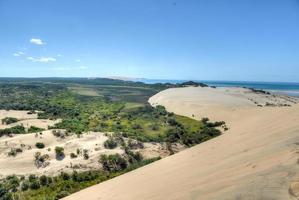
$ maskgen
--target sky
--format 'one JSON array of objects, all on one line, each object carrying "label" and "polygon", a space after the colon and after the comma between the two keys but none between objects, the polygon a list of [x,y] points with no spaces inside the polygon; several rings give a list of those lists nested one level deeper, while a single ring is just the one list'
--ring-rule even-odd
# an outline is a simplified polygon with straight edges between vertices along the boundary
[{"label": "sky", "polygon": [[299,0],[0,0],[0,77],[103,77],[116,76],[160,79],[262,81],[299,82]]}]

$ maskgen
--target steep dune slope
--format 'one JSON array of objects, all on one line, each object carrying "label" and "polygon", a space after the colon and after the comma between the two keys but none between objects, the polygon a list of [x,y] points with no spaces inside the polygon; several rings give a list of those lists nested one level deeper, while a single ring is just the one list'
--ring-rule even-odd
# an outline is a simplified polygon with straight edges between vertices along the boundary
[{"label": "steep dune slope", "polygon": [[[230,130],[221,136],[209,141],[121,176],[71,195],[65,199],[75,200],[79,199],[122,200],[137,200],[141,199],[160,200],[170,199],[174,200],[191,199],[209,200],[218,199],[250,199],[258,200],[279,199],[283,200],[290,199],[296,199],[295,196],[299,194],[299,166],[298,162],[299,156],[299,104],[294,104],[290,107],[258,107],[252,103],[247,103],[248,98],[237,96],[240,100],[236,107],[231,104],[231,100],[227,101],[229,106],[225,103],[226,100],[221,101],[221,94],[216,103],[213,95],[200,96],[202,88],[181,88],[166,90],[156,95],[149,101],[153,104],[162,104],[169,110],[182,115],[200,117],[204,114],[215,119],[221,117],[229,122]],[[227,95],[226,90],[221,93]]]}]

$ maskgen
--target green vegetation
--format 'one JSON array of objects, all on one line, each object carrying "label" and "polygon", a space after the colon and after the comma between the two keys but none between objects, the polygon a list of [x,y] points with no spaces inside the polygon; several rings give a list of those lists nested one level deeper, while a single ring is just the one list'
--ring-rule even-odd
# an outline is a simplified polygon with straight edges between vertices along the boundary
[{"label": "green vegetation", "polygon": [[[59,176],[51,177],[43,175],[39,177],[35,175],[31,175],[27,178],[14,176],[9,176],[4,179],[0,181],[0,199],[7,200],[21,199],[24,200],[38,200],[42,199],[53,200],[59,199],[73,193],[85,188],[110,179],[153,162],[161,158],[153,158],[136,162],[125,167],[120,167],[119,170],[107,171],[98,170],[92,171],[81,172],[73,171],[73,173],[69,174],[62,172]],[[125,160],[119,161],[119,159],[124,159],[117,156],[116,163],[122,162],[126,162]]]},{"label": "green vegetation", "polygon": [[50,164],[48,160],[50,159],[49,155],[47,154],[42,155],[40,152],[36,152],[34,156],[34,162],[37,168],[44,167],[48,166]]},{"label": "green vegetation", "polygon": [[55,147],[56,159],[58,160],[62,160],[65,156],[64,152],[64,148],[62,147],[57,146]]},{"label": "green vegetation", "polygon": [[102,164],[103,168],[105,171],[114,172],[126,169],[127,167],[127,162],[123,157],[118,154],[113,154],[115,155],[101,155],[101,157],[99,161]]},{"label": "green vegetation", "polygon": [[35,145],[37,148],[42,149],[45,147],[44,143],[40,142],[37,142]]},{"label": "green vegetation", "polygon": [[2,124],[6,124],[6,125],[18,122],[18,119],[16,118],[10,117],[6,117],[1,120],[2,122]]},{"label": "green vegetation", "polygon": [[10,128],[0,129],[0,137],[5,135],[18,134],[25,134],[26,132],[25,128],[23,127],[25,126],[19,125],[15,126]]},{"label": "green vegetation", "polygon": [[104,147],[108,149],[113,149],[117,147],[117,141],[112,138],[110,138],[104,142]]},{"label": "green vegetation", "polygon": [[10,156],[15,157],[18,153],[22,153],[24,151],[20,148],[10,148],[12,149],[8,152],[8,156]]},{"label": "green vegetation", "polygon": [[44,129],[42,128],[37,127],[33,126],[30,126],[28,129],[28,133],[35,133],[44,131]]},{"label": "green vegetation", "polygon": [[[158,142],[167,141],[180,142],[187,145],[192,145],[211,137],[201,137],[205,139],[200,139],[196,136],[202,132],[205,125],[201,122],[185,117],[175,115],[166,111],[164,107],[160,106],[153,108],[147,102],[149,97],[162,90],[177,85],[163,84],[148,84],[106,79],[86,79],[82,78],[70,79],[51,78],[41,79],[6,79],[4,78],[0,80],[0,95],[4,98],[0,98],[0,109],[33,110],[40,110],[37,117],[51,119],[62,118],[61,122],[50,128],[55,129],[66,129],[66,134],[71,133],[81,134],[87,131],[93,131],[114,132],[122,136],[145,142],[148,141]],[[199,83],[191,82],[187,82],[177,86],[193,85],[206,86]],[[30,127],[27,132],[40,132],[42,129],[35,127]],[[178,139],[179,135],[184,135],[184,138]],[[11,134],[11,131],[6,130],[7,134]]]}]

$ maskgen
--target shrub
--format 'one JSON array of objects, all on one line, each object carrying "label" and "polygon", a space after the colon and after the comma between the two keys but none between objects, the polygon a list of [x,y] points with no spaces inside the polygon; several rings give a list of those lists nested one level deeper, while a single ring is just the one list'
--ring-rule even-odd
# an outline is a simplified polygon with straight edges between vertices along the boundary
[{"label": "shrub", "polygon": [[65,156],[64,152],[64,148],[62,147],[56,146],[55,148],[56,158],[59,159],[63,159]]},{"label": "shrub", "polygon": [[70,179],[70,175],[68,173],[62,172],[61,171],[60,177],[64,180],[69,180]]},{"label": "shrub", "polygon": [[10,148],[12,149],[8,152],[8,156],[10,156],[15,157],[17,154],[16,150],[14,148]]},{"label": "shrub", "polygon": [[56,199],[60,199],[69,195],[70,193],[66,191],[60,191],[56,196],[55,200]]},{"label": "shrub", "polygon": [[179,123],[173,118],[169,118],[168,117],[167,122],[170,126],[175,126]]},{"label": "shrub", "polygon": [[41,142],[37,142],[35,145],[37,148],[42,149],[46,146]]},{"label": "shrub", "polygon": [[15,126],[10,128],[3,129],[0,129],[0,137],[5,135],[18,134],[25,134],[26,132],[24,126],[20,125]]},{"label": "shrub", "polygon": [[70,156],[72,159],[77,158],[77,155],[75,153],[71,153]]},{"label": "shrub", "polygon": [[53,130],[52,133],[54,136],[62,138],[65,138],[65,135],[62,131],[58,130]]},{"label": "shrub", "polygon": [[37,127],[33,126],[30,126],[28,130],[28,133],[35,133],[40,132],[45,130],[42,128]]},{"label": "shrub", "polygon": [[86,149],[84,149],[83,152],[83,158],[86,160],[90,159],[89,158],[88,150]]},{"label": "shrub", "polygon": [[127,155],[129,163],[135,163],[139,162],[143,160],[143,157],[140,152],[135,152],[131,151],[127,148],[126,147],[125,151]]},{"label": "shrub", "polygon": [[0,121],[2,121],[2,124],[8,124],[6,125],[18,122],[18,119],[16,118],[10,117],[6,117]]},{"label": "shrub", "polygon": [[30,189],[35,190],[39,189],[40,188],[40,184],[38,180],[35,180],[29,183],[31,184],[29,185]]},{"label": "shrub", "polygon": [[35,160],[35,163],[36,167],[40,168],[41,167],[45,167],[49,165],[50,163],[48,162],[49,158],[50,158],[48,154],[41,155],[41,153],[40,152],[36,152],[34,156]]},{"label": "shrub", "polygon": [[114,139],[110,138],[104,142],[104,147],[108,149],[113,149],[117,147],[117,143]]},{"label": "shrub", "polygon": [[134,141],[130,139],[128,141],[128,147],[131,149],[143,149],[144,147],[143,143],[139,141]]},{"label": "shrub", "polygon": [[36,175],[32,174],[30,174],[28,178],[29,182],[32,182],[36,180],[37,179]]},{"label": "shrub", "polygon": [[21,188],[22,191],[27,191],[29,188],[29,182],[28,181],[24,181],[23,183],[22,181]]},{"label": "shrub", "polygon": [[105,171],[114,172],[122,170],[127,168],[127,162],[122,156],[118,154],[113,154],[115,155],[101,155],[99,162],[102,164],[103,168]]},{"label": "shrub", "polygon": [[47,176],[43,175],[39,177],[39,181],[42,186],[44,186],[48,185],[48,180]]}]

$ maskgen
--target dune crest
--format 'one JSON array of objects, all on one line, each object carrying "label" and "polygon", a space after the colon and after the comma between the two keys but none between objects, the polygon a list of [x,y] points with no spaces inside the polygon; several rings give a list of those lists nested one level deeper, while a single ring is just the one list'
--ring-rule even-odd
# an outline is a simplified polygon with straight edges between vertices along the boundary
[{"label": "dune crest", "polygon": [[[161,92],[152,97],[149,101],[152,105],[163,105],[170,111],[183,115],[197,118],[208,117],[214,120],[223,120],[228,122],[230,128],[223,135],[141,168],[84,190],[65,198],[67,200],[87,199],[94,200],[98,199],[105,200],[137,200],[141,199],[160,200],[180,200],[207,199],[211,200],[236,199],[252,199],[256,200],[279,199],[284,200],[297,198],[299,194],[299,106],[296,99],[279,96],[251,93],[247,89],[203,88],[195,88],[183,88],[169,89]],[[258,106],[260,103],[263,107]]]}]

